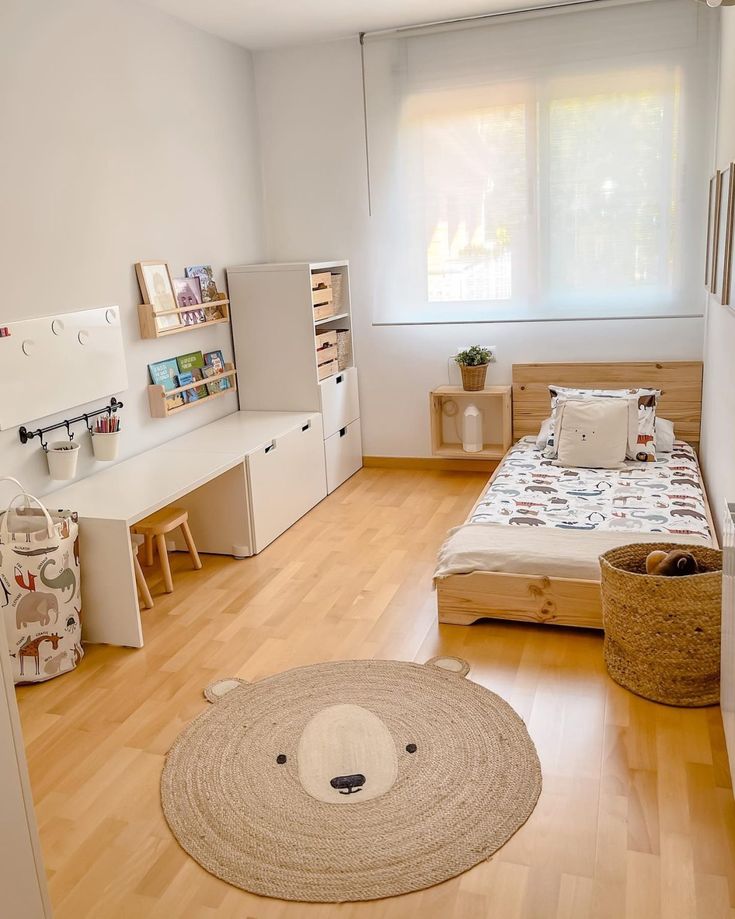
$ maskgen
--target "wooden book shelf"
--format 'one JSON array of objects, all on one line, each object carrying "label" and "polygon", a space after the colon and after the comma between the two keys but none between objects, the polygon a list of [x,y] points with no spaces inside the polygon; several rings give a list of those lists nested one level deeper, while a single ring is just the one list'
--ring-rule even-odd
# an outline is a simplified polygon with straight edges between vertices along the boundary
[{"label": "wooden book shelf", "polygon": [[[148,393],[151,416],[155,418],[164,418],[197,406],[224,395],[237,391],[236,369],[232,363],[225,363],[225,369],[222,373],[178,387],[167,390],[160,384],[149,384]],[[182,404],[170,405],[168,400],[175,396],[200,387],[207,387],[212,384],[225,379],[230,380],[230,385],[227,389],[223,389],[192,401],[186,401]]]},{"label": "wooden book shelf", "polygon": [[[188,307],[156,312],[153,305],[145,303],[138,305],[139,324],[141,337],[147,339],[155,339],[182,332],[196,330],[230,321],[229,304],[229,299],[221,299]],[[198,311],[205,311],[211,308],[218,308],[222,314],[220,318],[210,319],[191,324],[183,324],[170,328],[159,329],[157,318],[174,315],[182,316],[187,313]]]},{"label": "wooden book shelf", "polygon": [[[443,385],[431,391],[429,400],[430,404],[432,446],[432,455],[445,458],[476,460],[497,460],[502,458],[510,447],[512,442],[512,424],[511,405],[512,387],[508,385],[488,386],[479,391],[465,391],[462,386],[452,385]],[[456,419],[455,434],[460,439],[461,414],[464,406],[467,402],[475,403],[488,418],[494,416],[498,423],[500,439],[497,443],[484,443],[481,451],[471,453],[464,451],[461,442],[444,441],[444,420],[446,402],[455,403],[455,410],[452,416]]]}]

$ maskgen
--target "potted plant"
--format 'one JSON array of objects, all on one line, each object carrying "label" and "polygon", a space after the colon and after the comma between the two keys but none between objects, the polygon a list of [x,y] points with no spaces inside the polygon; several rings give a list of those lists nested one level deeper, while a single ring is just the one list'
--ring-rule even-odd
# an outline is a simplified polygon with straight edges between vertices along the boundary
[{"label": "potted plant", "polygon": [[484,389],[488,365],[492,356],[489,349],[476,345],[461,351],[454,357],[461,370],[463,389],[467,391],[479,391]]}]

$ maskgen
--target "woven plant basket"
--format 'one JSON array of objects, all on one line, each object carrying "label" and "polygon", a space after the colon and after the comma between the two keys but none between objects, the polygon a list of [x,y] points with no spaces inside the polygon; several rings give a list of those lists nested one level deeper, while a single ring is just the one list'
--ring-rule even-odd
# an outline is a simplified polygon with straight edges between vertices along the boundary
[{"label": "woven plant basket", "polygon": [[463,388],[466,391],[479,391],[483,389],[485,385],[488,364],[473,366],[469,366],[461,364],[459,366],[461,371]]},{"label": "woven plant basket", "polygon": [[[722,592],[722,551],[701,546],[664,543],[629,544],[610,550],[600,557],[603,619],[605,632],[604,657],[609,674],[616,682],[640,696],[669,705],[692,707],[715,704],[719,701],[721,596]],[[651,576],[645,573],[646,558],[651,551],[683,549],[692,553],[698,562],[700,574],[680,577]]]}]

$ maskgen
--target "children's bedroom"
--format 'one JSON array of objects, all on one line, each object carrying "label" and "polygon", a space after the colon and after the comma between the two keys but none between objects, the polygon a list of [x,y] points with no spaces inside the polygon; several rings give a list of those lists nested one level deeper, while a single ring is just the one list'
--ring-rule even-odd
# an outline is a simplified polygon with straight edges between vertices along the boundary
[{"label": "children's bedroom", "polygon": [[5,129],[0,184],[0,240],[7,288],[0,311],[0,916],[19,919],[734,919],[735,895],[735,0],[208,0],[5,0],[0,7],[0,101]]}]

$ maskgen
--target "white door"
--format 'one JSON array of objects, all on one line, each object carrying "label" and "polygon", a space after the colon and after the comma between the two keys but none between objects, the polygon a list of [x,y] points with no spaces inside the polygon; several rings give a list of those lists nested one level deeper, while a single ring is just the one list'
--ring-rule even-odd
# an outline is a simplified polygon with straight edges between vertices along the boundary
[{"label": "white door", "polygon": [[51,919],[51,914],[31,795],[24,749],[14,690],[10,674],[9,653],[4,629],[0,629],[0,899],[0,913],[4,919]]}]

